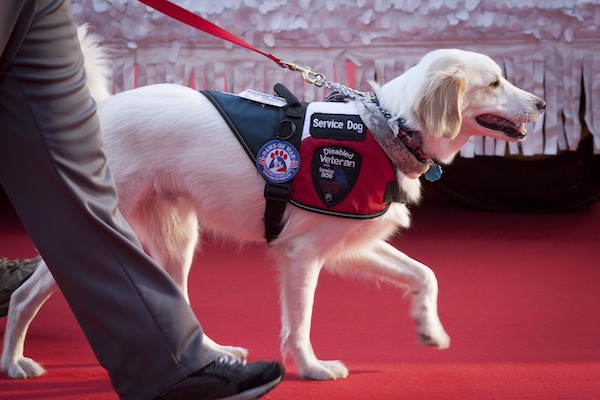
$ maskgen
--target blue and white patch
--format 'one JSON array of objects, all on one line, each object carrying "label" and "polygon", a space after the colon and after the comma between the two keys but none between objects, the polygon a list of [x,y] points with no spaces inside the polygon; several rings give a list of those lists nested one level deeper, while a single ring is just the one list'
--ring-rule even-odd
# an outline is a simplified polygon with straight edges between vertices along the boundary
[{"label": "blue and white patch", "polygon": [[287,182],[293,178],[299,170],[300,162],[300,158],[298,150],[288,142],[279,140],[273,140],[268,142],[259,150],[256,161],[256,165],[259,172],[263,178],[269,182],[276,183],[283,183]]}]

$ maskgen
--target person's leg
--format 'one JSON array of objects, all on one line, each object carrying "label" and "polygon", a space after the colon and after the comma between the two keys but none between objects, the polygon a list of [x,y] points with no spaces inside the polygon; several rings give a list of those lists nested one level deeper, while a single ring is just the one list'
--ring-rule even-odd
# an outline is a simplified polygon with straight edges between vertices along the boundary
[{"label": "person's leg", "polygon": [[143,253],[133,233],[117,211],[117,196],[101,147],[102,141],[94,105],[86,88],[81,55],[68,2],[61,0],[3,0],[0,4],[0,34],[9,40],[0,39],[0,153],[0,180],[27,230],[52,272],[100,362],[108,371],[115,390],[124,399],[149,399],[157,396],[189,375],[212,362],[218,356],[202,346],[203,333],[191,309],[167,274]]}]

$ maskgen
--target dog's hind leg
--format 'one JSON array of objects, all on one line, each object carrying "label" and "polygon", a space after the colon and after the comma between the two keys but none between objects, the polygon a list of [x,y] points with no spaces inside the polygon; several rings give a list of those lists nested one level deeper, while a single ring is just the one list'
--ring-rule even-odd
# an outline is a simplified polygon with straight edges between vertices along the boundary
[{"label": "dog's hind leg", "polygon": [[171,277],[180,289],[189,304],[188,283],[188,277],[199,237],[199,228],[196,215],[187,199],[171,196],[163,196],[153,195],[147,197],[138,205],[133,213],[124,213],[125,217],[132,227],[147,252]]},{"label": "dog's hind leg", "polygon": [[[155,261],[164,268],[178,286],[189,303],[188,286],[188,277],[200,235],[200,229],[196,214],[188,200],[183,198],[166,197],[160,198],[152,197],[146,199],[137,210],[134,216],[128,218],[132,227],[148,253]],[[229,358],[246,359],[249,353],[245,348],[220,345],[205,335],[203,343],[223,355]]]},{"label": "dog's hind leg", "polygon": [[35,272],[11,295],[5,332],[1,365],[6,375],[15,379],[22,379],[38,377],[45,373],[45,369],[31,358],[24,357],[24,343],[29,326],[43,304],[58,288],[56,283],[45,262],[41,261]]},{"label": "dog's hind leg", "polygon": [[327,267],[340,273],[356,273],[365,275],[409,289],[412,294],[411,315],[416,324],[420,343],[424,345],[433,346],[444,349],[450,346],[450,340],[441,323],[437,311],[438,284],[436,277],[431,269],[407,256],[383,240],[375,243],[373,247],[364,250],[352,258],[338,260],[327,264]]}]

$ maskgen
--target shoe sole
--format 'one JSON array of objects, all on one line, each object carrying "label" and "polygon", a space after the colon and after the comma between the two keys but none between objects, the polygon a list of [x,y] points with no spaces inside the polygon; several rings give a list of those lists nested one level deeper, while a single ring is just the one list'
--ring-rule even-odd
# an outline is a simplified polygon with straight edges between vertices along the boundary
[{"label": "shoe sole", "polygon": [[268,383],[263,385],[234,395],[229,397],[223,398],[217,400],[252,400],[257,399],[268,393],[270,391],[282,381],[283,377],[280,377]]}]

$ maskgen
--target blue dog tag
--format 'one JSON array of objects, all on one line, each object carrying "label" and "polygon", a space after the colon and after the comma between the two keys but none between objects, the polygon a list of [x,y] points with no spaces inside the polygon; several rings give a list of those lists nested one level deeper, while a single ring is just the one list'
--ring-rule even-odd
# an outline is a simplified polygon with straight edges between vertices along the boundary
[{"label": "blue dog tag", "polygon": [[432,164],[429,168],[425,173],[424,175],[427,180],[431,182],[438,181],[441,177],[443,172],[441,167],[437,164]]}]

